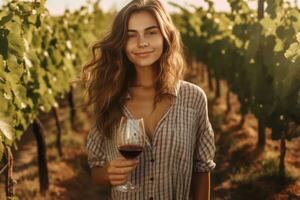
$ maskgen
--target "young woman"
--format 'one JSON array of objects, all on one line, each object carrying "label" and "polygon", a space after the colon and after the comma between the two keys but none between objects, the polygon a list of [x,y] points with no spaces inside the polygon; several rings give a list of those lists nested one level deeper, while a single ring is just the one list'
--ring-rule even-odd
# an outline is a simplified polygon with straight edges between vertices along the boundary
[{"label": "young woman", "polygon": [[[88,161],[91,168],[91,174],[93,182],[100,186],[114,186],[122,184],[128,179],[134,184],[142,188],[137,192],[122,193],[112,190],[112,199],[136,199],[179,200],[190,199],[205,200],[210,199],[210,172],[215,166],[213,159],[215,151],[214,140],[214,134],[208,116],[206,95],[200,87],[182,80],[185,65],[180,36],[169,15],[158,0],[133,0],[120,11],[115,18],[110,32],[100,41],[93,46],[93,60],[83,68],[82,79],[86,85],[90,104],[94,105],[95,122],[90,131],[87,140]],[[116,157],[116,148],[113,144],[114,129],[123,115],[129,118],[143,118],[146,132],[150,144],[147,144],[143,152],[137,160],[130,160],[120,157]]]}]

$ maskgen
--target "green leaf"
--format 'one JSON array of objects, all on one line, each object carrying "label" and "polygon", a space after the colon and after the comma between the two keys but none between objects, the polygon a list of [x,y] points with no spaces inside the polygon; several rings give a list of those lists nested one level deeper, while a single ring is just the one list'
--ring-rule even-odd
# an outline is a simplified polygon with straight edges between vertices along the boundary
[{"label": "green leaf", "polygon": [[36,24],[37,20],[38,15],[37,17],[37,15],[32,15],[28,17],[28,21],[32,24]]},{"label": "green leaf", "polygon": [[24,72],[23,64],[19,63],[16,57],[17,56],[11,55],[10,55],[7,61],[7,65],[10,73],[10,76],[15,76],[12,78],[16,78],[15,82],[16,81],[19,81],[21,77]]},{"label": "green leaf", "polygon": [[42,35],[41,37],[37,31],[34,31],[33,36],[32,34],[32,39],[31,43],[33,47],[37,48],[37,49],[41,47],[42,41]]},{"label": "green leaf", "polygon": [[11,11],[9,14],[1,18],[0,22],[0,26],[3,26],[12,19],[13,15],[13,14]]},{"label": "green leaf", "polygon": [[284,50],[284,42],[281,40],[277,38],[276,37],[276,41],[274,49],[275,52],[279,52],[283,50]]},{"label": "green leaf", "polygon": [[58,65],[61,64],[63,58],[62,57],[61,52],[60,54],[59,50],[52,48],[51,47],[48,51],[52,61],[54,64],[54,65]]},{"label": "green leaf", "polygon": [[11,125],[6,121],[5,121],[2,119],[0,119],[0,132],[9,140],[13,140],[13,129]]},{"label": "green leaf", "polygon": [[26,15],[30,14],[33,8],[32,7],[30,4],[30,2],[21,2],[20,4],[19,2],[19,7],[22,12]]},{"label": "green leaf", "polygon": [[0,54],[4,57],[2,58],[7,59],[8,55],[8,41],[7,36],[9,33],[10,32],[6,29],[2,29],[0,28]]},{"label": "green leaf", "polygon": [[12,90],[15,96],[14,102],[17,106],[19,109],[23,109],[27,107],[29,103],[32,107],[32,100],[27,97],[27,91],[25,87],[23,85],[19,84],[20,85],[15,85]]},{"label": "green leaf", "polygon": [[24,41],[21,36],[22,35],[18,35],[13,32],[10,32],[7,37],[9,42],[9,51],[19,59],[17,60],[22,60],[23,58],[24,52],[25,50]]},{"label": "green leaf", "polygon": [[285,57],[289,59],[293,62],[294,62],[299,55],[300,53],[298,53],[300,49],[300,44],[296,43],[292,43],[294,44],[291,44],[290,48],[285,52]]},{"label": "green leaf", "polygon": [[[8,103],[7,99],[5,99],[2,95],[1,93],[0,98],[1,112],[7,113],[8,111],[8,107],[9,109],[8,105],[9,106]],[[2,90],[1,86],[1,82],[0,85],[0,90]]]}]

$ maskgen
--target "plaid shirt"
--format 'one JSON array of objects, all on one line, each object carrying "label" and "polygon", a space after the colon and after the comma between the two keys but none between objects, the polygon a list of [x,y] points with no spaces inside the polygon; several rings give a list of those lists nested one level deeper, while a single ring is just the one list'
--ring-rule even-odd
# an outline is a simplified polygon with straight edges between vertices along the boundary
[{"label": "plaid shirt", "polygon": [[[174,102],[158,123],[153,135],[152,143],[147,143],[142,154],[138,157],[139,163],[135,169],[129,176],[129,180],[140,187],[142,191],[135,193],[123,193],[112,190],[112,199],[123,200],[123,199],[130,200],[136,199],[141,200],[148,199],[163,200],[184,200],[189,199],[191,180],[193,172],[206,172],[212,170],[215,166],[213,159],[215,154],[214,133],[208,117],[207,100],[205,93],[200,87],[191,83],[184,81],[180,81],[170,93],[176,97]],[[88,162],[91,168],[95,166],[102,166],[106,163],[120,156],[114,141],[114,135],[111,140],[105,137],[97,131],[95,127],[92,127],[87,138],[87,146]],[[123,114],[131,119],[132,115],[127,108],[123,105]]]}]

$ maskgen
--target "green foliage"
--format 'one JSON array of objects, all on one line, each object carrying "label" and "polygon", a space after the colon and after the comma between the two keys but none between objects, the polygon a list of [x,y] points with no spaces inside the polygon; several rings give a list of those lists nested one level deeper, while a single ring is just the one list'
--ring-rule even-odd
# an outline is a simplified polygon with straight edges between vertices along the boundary
[{"label": "green foliage", "polygon": [[[0,9],[0,103],[1,107],[0,114],[0,144],[11,145],[16,142],[27,128],[37,116],[40,111],[49,112],[52,108],[58,106],[57,101],[61,98],[69,91],[70,87],[69,81],[79,72],[81,66],[86,62],[89,52],[88,48],[89,44],[100,37],[101,32],[110,20],[112,14],[106,14],[102,12],[97,2],[92,5],[94,9],[91,13],[87,10],[88,5],[73,13],[66,11],[62,16],[56,17],[52,17],[44,6],[45,1],[34,2],[24,1],[10,1]],[[1,157],[1,150],[3,146],[0,146],[0,159]]]},{"label": "green foliage", "polygon": [[300,58],[300,31],[297,35],[297,41],[291,44],[289,48],[285,53],[285,57],[289,59],[294,63],[296,62],[296,60]]},{"label": "green foliage", "polygon": [[[231,7],[231,13],[224,13],[216,12],[211,6],[207,11],[197,7],[191,13],[185,8],[176,5],[182,12],[173,16],[174,21],[181,32],[183,40],[187,47],[189,55],[206,64],[208,68],[216,78],[221,78],[227,81],[231,90],[236,93],[241,104],[241,109],[242,113],[252,112],[256,117],[265,121],[266,125],[273,129],[272,139],[280,139],[283,131],[288,132],[291,128],[289,124],[300,124],[300,108],[299,104],[300,100],[300,61],[299,57],[300,53],[300,34],[297,35],[298,40],[295,42],[296,38],[296,33],[300,32],[300,14],[299,10],[289,7],[283,7],[281,0],[267,1],[266,16],[262,19],[258,21],[256,12],[250,9],[245,1],[241,0],[227,0]],[[300,135],[291,133],[289,139]]]}]

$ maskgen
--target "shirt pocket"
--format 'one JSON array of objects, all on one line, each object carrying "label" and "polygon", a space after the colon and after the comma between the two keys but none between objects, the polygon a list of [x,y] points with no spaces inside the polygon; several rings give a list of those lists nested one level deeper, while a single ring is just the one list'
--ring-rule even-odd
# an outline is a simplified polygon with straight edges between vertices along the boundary
[{"label": "shirt pocket", "polygon": [[177,124],[176,128],[178,132],[183,133],[183,134],[181,135],[185,137],[189,135],[190,136],[192,131],[194,127],[195,117],[195,110],[192,108],[180,106],[177,108],[177,112],[176,119]]}]

